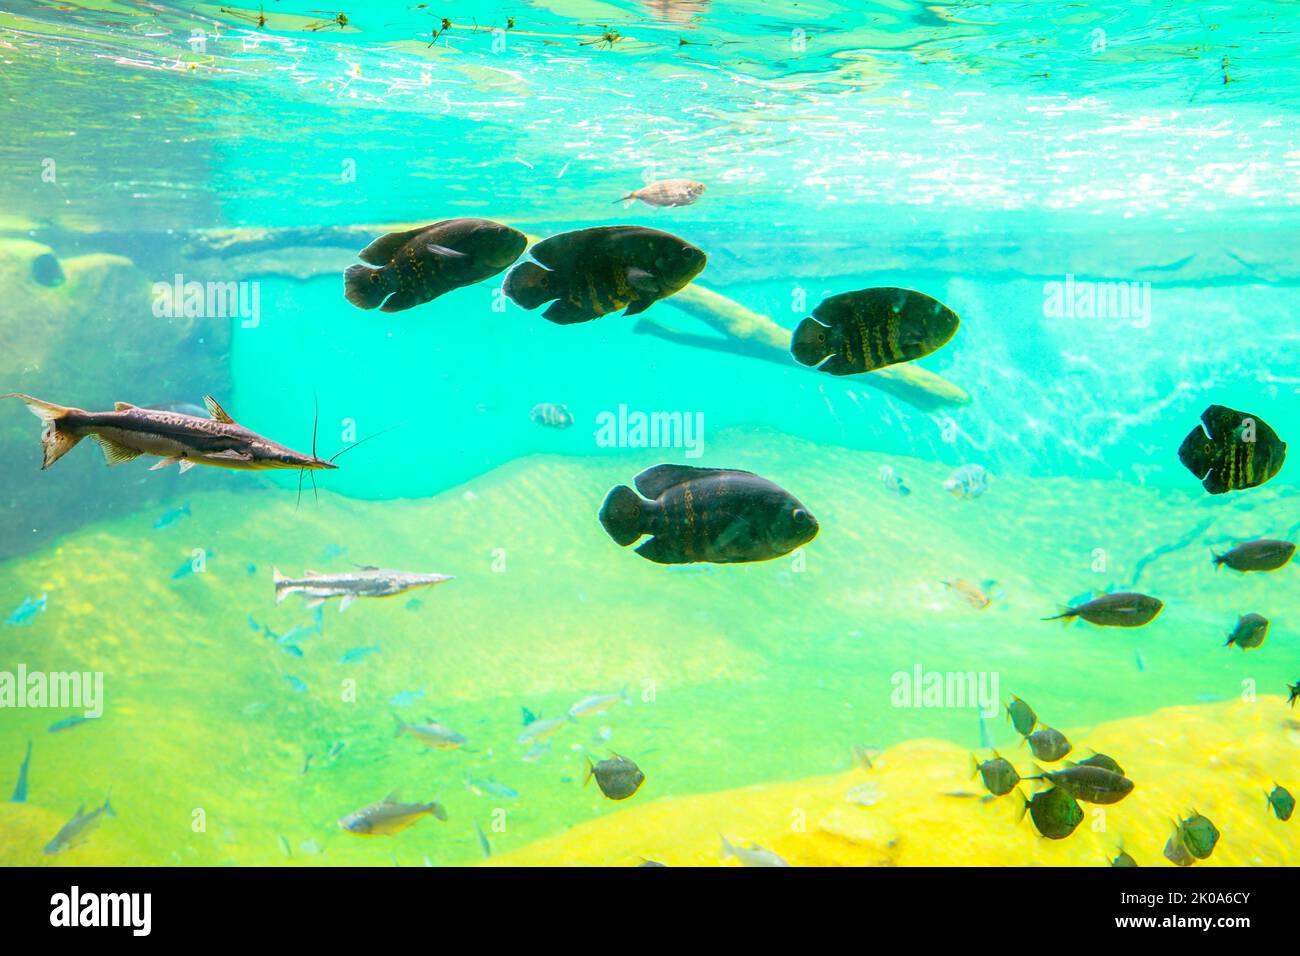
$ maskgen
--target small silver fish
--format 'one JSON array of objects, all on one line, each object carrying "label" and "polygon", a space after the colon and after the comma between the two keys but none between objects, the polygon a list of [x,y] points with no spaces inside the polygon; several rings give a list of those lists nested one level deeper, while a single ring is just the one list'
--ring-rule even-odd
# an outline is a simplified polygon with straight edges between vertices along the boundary
[{"label": "small silver fish", "polygon": [[638,200],[653,207],[669,208],[689,205],[695,203],[707,188],[703,183],[687,179],[673,179],[653,182],[627,194],[621,199],[626,209]]},{"label": "small silver fish", "polygon": [[518,744],[534,744],[546,740],[568,724],[574,721],[574,716],[566,715],[544,719],[538,719],[531,721],[517,739]]},{"label": "small silver fish", "polygon": [[44,849],[45,855],[52,855],[85,843],[91,833],[102,821],[104,817],[115,817],[116,813],[111,806],[109,795],[106,795],[103,805],[86,814],[84,803],[79,807],[71,820],[63,826]]},{"label": "small silver fish", "polygon": [[394,713],[396,724],[395,736],[409,735],[431,749],[456,749],[467,743],[467,737],[450,728],[427,717],[425,723],[415,724],[407,723]]},{"label": "small silver fish", "polygon": [[626,687],[616,693],[591,695],[577,702],[568,709],[568,716],[575,718],[601,714],[608,710],[621,700],[630,704],[631,699],[628,691]]},{"label": "small silver fish", "polygon": [[418,822],[422,816],[431,815],[444,822],[447,818],[446,810],[437,801],[421,804],[403,804],[396,789],[382,800],[358,809],[339,820],[339,826],[350,833],[370,836],[395,834]]},{"label": "small silver fish", "polygon": [[774,852],[762,847],[756,843],[751,843],[748,848],[733,845],[722,835],[723,857],[735,857],[743,867],[789,867],[790,864]]}]

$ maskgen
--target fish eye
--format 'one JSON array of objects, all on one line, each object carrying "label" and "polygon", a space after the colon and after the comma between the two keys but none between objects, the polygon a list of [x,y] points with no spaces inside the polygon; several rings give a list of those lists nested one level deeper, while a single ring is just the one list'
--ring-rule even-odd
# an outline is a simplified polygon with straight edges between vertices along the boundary
[{"label": "fish eye", "polygon": [[380,281],[380,275],[376,272],[369,275],[369,281],[373,284],[378,284]]},{"label": "fish eye", "polygon": [[1214,449],[1214,445],[1210,442],[1206,442],[1203,447],[1203,451],[1208,455],[1213,453]]},{"label": "fish eye", "polygon": [[682,257],[686,259],[693,259],[696,255],[696,251],[692,246],[687,246],[682,249]]},{"label": "fish eye", "polygon": [[791,517],[796,524],[801,524],[806,522],[809,516],[807,511],[801,508],[797,508],[792,511]]}]

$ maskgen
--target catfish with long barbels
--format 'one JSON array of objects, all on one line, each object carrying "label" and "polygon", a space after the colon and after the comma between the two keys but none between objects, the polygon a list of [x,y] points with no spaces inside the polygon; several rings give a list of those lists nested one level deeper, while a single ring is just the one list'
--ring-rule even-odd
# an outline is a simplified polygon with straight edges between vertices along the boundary
[{"label": "catfish with long barbels", "polygon": [[798,362],[838,376],[867,372],[887,366],[920,358],[937,350],[952,338],[961,322],[957,314],[940,302],[922,293],[902,288],[882,287],[837,294],[822,301],[809,317],[803,320],[793,334],[791,352]]},{"label": "catfish with long barbels", "polygon": [[196,464],[243,470],[293,469],[302,470],[336,469],[333,460],[299,452],[237,424],[211,396],[204,397],[210,418],[139,407],[119,401],[112,412],[92,412],[47,402],[22,393],[10,393],[0,398],[19,398],[46,425],[41,437],[44,455],[42,469],[47,469],[87,436],[99,443],[109,466],[116,465],[147,455],[160,458],[151,471],[178,463],[182,474]]}]

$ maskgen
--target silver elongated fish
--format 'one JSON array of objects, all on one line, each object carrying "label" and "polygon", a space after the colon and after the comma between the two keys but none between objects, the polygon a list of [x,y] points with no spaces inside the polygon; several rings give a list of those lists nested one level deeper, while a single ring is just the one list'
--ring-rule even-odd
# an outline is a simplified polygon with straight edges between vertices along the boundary
[{"label": "silver elongated fish", "polygon": [[443,821],[447,819],[446,811],[436,800],[425,804],[406,804],[401,802],[396,789],[382,800],[359,809],[339,820],[339,826],[350,833],[369,836],[395,834],[418,822],[424,815],[431,815]]},{"label": "silver elongated fish", "polygon": [[628,691],[626,687],[616,693],[602,694],[595,694],[578,701],[569,708],[568,715],[573,718],[597,715],[605,712],[620,701],[630,704],[631,699]]},{"label": "silver elongated fish", "polygon": [[70,821],[63,826],[44,849],[45,855],[53,855],[86,842],[91,831],[101,823],[104,817],[115,817],[116,814],[111,805],[109,795],[106,795],[103,805],[87,813],[83,802]]},{"label": "silver elongated fish", "polygon": [[435,573],[425,574],[382,569],[372,566],[366,566],[354,571],[323,573],[307,570],[301,578],[288,578],[276,568],[272,569],[277,605],[291,593],[301,593],[307,598],[307,607],[316,607],[328,598],[341,597],[340,611],[346,611],[358,597],[378,598],[397,595],[413,589],[431,586],[453,580],[453,576]]},{"label": "silver elongated fish", "polygon": [[752,843],[749,847],[738,846],[730,843],[725,836],[721,836],[724,858],[735,857],[743,867],[790,867],[789,863],[773,851],[765,848],[756,843]]},{"label": "silver elongated fish", "polygon": [[408,735],[428,747],[435,749],[455,749],[461,747],[468,742],[464,735],[428,717],[424,723],[406,723],[400,716],[393,714],[396,725],[395,736]]},{"label": "silver elongated fish", "polygon": [[241,470],[297,469],[317,470],[338,468],[332,462],[293,450],[237,424],[211,396],[204,397],[211,419],[141,407],[119,401],[112,412],[93,412],[52,404],[22,393],[10,393],[0,398],[20,398],[45,425],[42,435],[43,469],[47,469],[87,436],[99,442],[109,466],[131,461],[146,454],[160,458],[151,471],[177,463],[182,473],[197,464]]}]

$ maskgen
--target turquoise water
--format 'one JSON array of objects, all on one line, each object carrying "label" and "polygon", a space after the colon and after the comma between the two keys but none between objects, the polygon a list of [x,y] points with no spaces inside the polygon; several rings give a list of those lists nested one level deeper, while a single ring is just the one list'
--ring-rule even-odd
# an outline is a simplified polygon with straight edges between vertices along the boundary
[{"label": "turquoise water", "polygon": [[[1002,686],[1035,689],[1054,722],[1084,724],[1236,696],[1247,677],[1272,696],[1294,679],[1293,568],[1243,579],[1212,575],[1207,555],[1245,537],[1295,537],[1296,470],[1286,466],[1267,486],[1211,498],[1179,462],[1176,448],[1211,402],[1257,414],[1287,440],[1300,434],[1300,338],[1293,329],[1300,191],[1300,38],[1293,4],[551,2],[367,3],[337,23],[306,0],[265,5],[16,2],[0,13],[0,252],[0,387],[87,409],[217,397],[243,426],[326,457],[374,435],[298,499],[298,472],[150,472],[139,462],[108,470],[90,442],[41,474],[36,419],[4,402],[0,615],[48,592],[48,610],[0,630],[0,663],[103,669],[113,744],[75,730],[49,735],[50,713],[0,713],[0,771],[13,773],[31,736],[44,785],[30,800],[59,818],[112,783],[121,815],[102,862],[282,862],[276,834],[331,847],[324,862],[388,862],[333,825],[405,776],[448,798],[456,839],[400,852],[406,862],[476,859],[462,775],[518,780],[523,822],[493,840],[512,849],[612,809],[586,791],[572,799],[583,756],[623,745],[648,756],[649,800],[829,772],[847,766],[849,747],[936,736],[970,747],[980,742],[973,712],[891,710],[888,677],[915,664],[1003,674]],[[341,274],[362,247],[389,230],[464,216],[497,219],[537,239],[595,225],[645,225],[681,236],[710,256],[694,284],[787,331],[830,294],[885,285],[924,291],[961,315],[955,338],[912,364],[932,377],[887,389],[881,372],[835,379],[770,353],[757,359],[648,334],[647,323],[728,344],[686,291],[635,317],[559,326],[502,299],[500,275],[401,313],[360,312],[343,300]],[[791,489],[819,518],[807,565],[657,567],[613,546],[594,517],[607,490],[660,460],[755,470]],[[283,631],[310,621],[296,599],[274,605],[270,571],[347,570],[351,562],[456,574],[445,587],[326,615],[325,637],[293,661],[244,622]],[[523,707],[552,716],[580,697],[649,681],[668,689],[658,710],[616,709],[613,729],[525,765],[512,747]],[[1167,601],[1148,644],[1050,631],[1038,620],[1080,592],[1141,586]],[[703,454],[601,442],[600,421],[621,409],[703,416]],[[158,316],[154,284],[187,281],[255,284],[258,316]],[[416,756],[390,747],[392,695],[419,688],[425,696],[403,713],[473,728],[470,751]],[[226,786],[222,846],[167,835],[145,794],[156,774],[180,787],[172,817]],[[618,204],[632,188],[675,177],[707,184],[700,201],[677,209]],[[1251,609],[1274,618],[1270,643],[1246,656],[1213,656],[1236,616]],[[1138,309],[1055,307],[1065,285],[1133,292]],[[958,501],[941,489],[945,476],[970,463],[993,475],[987,496]],[[364,711],[339,710],[327,690],[353,667],[373,681]],[[987,611],[965,607],[939,581],[994,581]],[[296,771],[341,738],[351,742],[335,779]],[[566,405],[575,424],[561,431],[529,418],[539,402]],[[212,555],[211,569],[170,579],[196,547]],[[44,254],[62,263],[62,285],[35,280]],[[913,488],[904,499],[879,482],[887,464]],[[378,643],[369,661],[343,665],[340,654]],[[12,820],[6,863],[26,859]],[[188,502],[193,512],[158,530],[155,520]],[[112,772],[109,747],[131,756]]]}]

